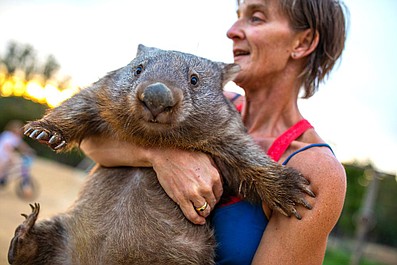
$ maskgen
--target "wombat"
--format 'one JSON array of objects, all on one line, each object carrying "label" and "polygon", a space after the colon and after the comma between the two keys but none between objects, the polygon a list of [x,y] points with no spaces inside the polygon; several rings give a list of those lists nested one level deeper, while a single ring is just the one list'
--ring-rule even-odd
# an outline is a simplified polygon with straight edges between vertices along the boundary
[{"label": "wombat", "polygon": [[[314,195],[309,189],[307,180],[297,171],[280,165],[268,158],[247,133],[235,108],[223,95],[223,86],[235,76],[239,69],[238,65],[216,62],[178,51],[167,51],[139,45],[136,57],[126,66],[109,73],[98,81],[47,113],[42,119],[28,123],[25,127],[25,134],[46,144],[55,150],[62,151],[75,147],[85,138],[94,135],[101,135],[135,143],[142,146],[171,147],[205,152],[213,158],[224,179],[225,190],[253,202],[266,201],[270,207],[288,216],[292,214],[301,219],[295,208],[297,204],[312,208],[304,198],[305,194]],[[107,168],[98,166],[88,178],[76,201],[69,210],[48,220],[36,222],[39,212],[39,204],[32,205],[32,212],[17,229],[10,245],[8,260],[12,264],[210,264],[214,263],[215,244],[211,225],[195,225],[186,219],[178,206],[166,194],[159,184],[154,169],[129,167]]]}]

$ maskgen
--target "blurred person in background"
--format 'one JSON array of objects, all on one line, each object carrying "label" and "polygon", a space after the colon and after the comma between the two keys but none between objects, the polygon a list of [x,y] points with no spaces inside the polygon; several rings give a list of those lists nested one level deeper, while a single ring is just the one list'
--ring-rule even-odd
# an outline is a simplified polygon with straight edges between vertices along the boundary
[{"label": "blurred person in background", "polygon": [[22,178],[21,187],[23,192],[26,197],[29,197],[32,192],[30,182],[30,173],[31,157],[36,153],[28,144],[23,141],[23,122],[16,120],[10,120],[6,125],[4,131],[0,135],[0,186],[5,186],[7,183],[8,177],[13,167],[20,165],[20,171],[19,173]]}]

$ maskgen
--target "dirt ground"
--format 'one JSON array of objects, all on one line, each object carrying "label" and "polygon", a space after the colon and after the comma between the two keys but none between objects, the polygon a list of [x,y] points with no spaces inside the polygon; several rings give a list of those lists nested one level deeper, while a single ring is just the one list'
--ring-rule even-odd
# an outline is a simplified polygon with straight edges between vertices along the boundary
[{"label": "dirt ground", "polygon": [[84,180],[86,173],[82,171],[60,164],[40,159],[36,159],[33,165],[32,174],[38,183],[40,189],[38,197],[31,201],[25,201],[16,196],[15,187],[16,181],[13,181],[4,188],[0,190],[0,265],[8,265],[7,256],[10,241],[13,236],[15,229],[24,219],[20,213],[30,214],[31,210],[29,203],[39,202],[41,209],[39,219],[47,218],[65,210],[73,203]]}]

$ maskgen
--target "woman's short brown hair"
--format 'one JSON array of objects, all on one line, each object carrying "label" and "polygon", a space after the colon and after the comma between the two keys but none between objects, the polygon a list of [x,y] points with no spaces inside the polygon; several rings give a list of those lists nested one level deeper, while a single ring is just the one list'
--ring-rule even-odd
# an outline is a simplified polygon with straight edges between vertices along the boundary
[{"label": "woman's short brown hair", "polygon": [[307,65],[301,74],[303,82],[303,87],[304,91],[303,98],[309,98],[317,91],[319,84],[330,72],[344,49],[347,31],[347,21],[348,11],[346,7],[341,1],[335,0],[280,0],[280,5],[281,11],[287,15],[294,30],[299,30],[313,29],[313,37],[317,31],[319,35],[319,43],[315,50],[309,56]]}]

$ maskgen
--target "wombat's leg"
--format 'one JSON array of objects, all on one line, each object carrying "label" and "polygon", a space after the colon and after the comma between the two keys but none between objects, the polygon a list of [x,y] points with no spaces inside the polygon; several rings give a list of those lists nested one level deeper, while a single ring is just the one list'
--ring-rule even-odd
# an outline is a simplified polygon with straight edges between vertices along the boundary
[{"label": "wombat's leg", "polygon": [[95,124],[98,120],[99,115],[94,103],[95,99],[94,93],[90,93],[88,88],[69,99],[56,108],[51,110],[40,120],[29,122],[24,129],[24,134],[42,143],[47,145],[53,149],[59,151],[66,149],[71,149],[74,145],[79,144],[84,137],[88,136],[87,131],[91,131],[91,134],[95,133],[98,128],[102,128]]},{"label": "wombat's leg", "polygon": [[[268,186],[272,194],[268,194],[266,200],[273,209],[277,210],[287,216],[294,215],[299,220],[303,217],[296,211],[296,205],[300,204],[301,205],[308,209],[312,209],[312,206],[304,199],[305,193],[315,198],[315,194],[309,189],[309,182],[304,176],[294,169],[277,164],[274,170],[278,177],[275,181],[276,186]],[[266,196],[263,191],[266,187],[267,184],[262,179],[258,178],[254,183],[255,187],[262,196]],[[264,175],[269,173],[263,172]]]},{"label": "wombat's leg", "polygon": [[[293,215],[298,219],[302,219],[301,215],[297,212],[296,207],[299,204],[309,209],[313,208],[305,199],[306,194],[315,197],[314,193],[309,188],[309,182],[297,171],[291,168],[283,166],[275,162],[265,155],[259,147],[250,141],[235,141],[233,145],[229,145],[226,152],[219,154],[227,156],[219,159],[214,158],[227,183],[232,190],[251,201],[263,200],[273,209],[278,211],[287,216]],[[239,142],[244,144],[239,146]],[[226,165],[223,161],[228,161]]]},{"label": "wombat's leg", "polygon": [[30,204],[32,209],[32,213],[28,216],[26,214],[22,214],[26,219],[16,230],[13,238],[11,241],[8,254],[8,260],[10,264],[28,264],[27,261],[32,260],[37,253],[38,245],[34,237],[30,232],[34,225],[37,219],[40,210],[40,206],[37,202],[34,205]]},{"label": "wombat's leg", "polygon": [[247,170],[247,175],[250,177],[241,182],[240,190],[242,194],[248,194],[249,190],[253,189],[258,193],[262,200],[266,201],[270,208],[278,211],[287,216],[294,215],[298,219],[302,219],[301,215],[297,212],[296,207],[299,204],[309,209],[313,207],[305,200],[305,193],[315,198],[315,194],[310,190],[308,186],[310,183],[297,171],[292,168],[283,166],[276,163],[270,159],[266,159],[262,167],[257,167],[257,166]]}]

